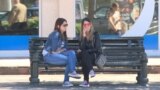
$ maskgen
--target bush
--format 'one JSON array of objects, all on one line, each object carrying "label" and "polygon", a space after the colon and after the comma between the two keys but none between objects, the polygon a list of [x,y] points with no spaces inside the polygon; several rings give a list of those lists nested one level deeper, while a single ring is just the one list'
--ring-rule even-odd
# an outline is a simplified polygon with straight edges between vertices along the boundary
[{"label": "bush", "polygon": [[76,35],[79,35],[81,30],[81,21],[79,20],[77,21],[76,22]]},{"label": "bush", "polygon": [[33,18],[29,18],[27,22],[28,24],[28,29],[33,29],[34,28],[38,29],[39,27],[39,21],[38,17],[31,17]]}]

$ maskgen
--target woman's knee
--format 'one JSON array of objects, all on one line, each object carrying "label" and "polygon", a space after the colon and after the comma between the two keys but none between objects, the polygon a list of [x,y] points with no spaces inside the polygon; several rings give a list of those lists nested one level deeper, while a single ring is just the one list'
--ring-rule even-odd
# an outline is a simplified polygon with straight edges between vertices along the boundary
[{"label": "woman's knee", "polygon": [[82,51],[81,55],[82,53],[82,57],[86,57],[90,55],[89,54],[87,51]]},{"label": "woman's knee", "polygon": [[69,55],[76,56],[76,54],[74,50],[70,50],[68,51]]},{"label": "woman's knee", "polygon": [[66,62],[68,58],[65,56],[61,54],[51,54],[47,55],[43,57],[45,61],[50,61],[54,62],[58,61],[62,61]]}]

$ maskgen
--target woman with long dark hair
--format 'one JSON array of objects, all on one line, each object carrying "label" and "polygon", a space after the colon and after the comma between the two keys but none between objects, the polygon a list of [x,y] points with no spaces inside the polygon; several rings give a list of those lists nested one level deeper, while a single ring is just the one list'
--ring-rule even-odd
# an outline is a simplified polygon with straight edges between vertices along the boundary
[{"label": "woman with long dark hair", "polygon": [[43,52],[44,59],[46,63],[56,65],[66,65],[65,76],[63,86],[66,87],[70,87],[74,85],[70,82],[69,81],[69,77],[71,77],[79,79],[80,77],[80,75],[76,73],[76,68],[75,70],[77,60],[75,52],[72,50],[67,50],[67,39],[66,30],[68,25],[66,20],[63,18],[58,18],[56,21],[54,31],[50,34],[48,38],[45,46]]},{"label": "woman with long dark hair", "polygon": [[95,61],[95,60],[99,55],[101,52],[101,43],[100,38],[98,32],[94,31],[94,30],[91,20],[87,18],[84,18],[82,21],[82,25],[81,23],[82,28],[80,36],[80,49],[77,51],[80,53],[82,66],[82,70],[84,77],[84,82],[83,82],[78,86],[84,87],[88,87],[90,86],[89,81],[89,76],[91,77],[95,77],[95,73],[93,69],[93,65]]}]

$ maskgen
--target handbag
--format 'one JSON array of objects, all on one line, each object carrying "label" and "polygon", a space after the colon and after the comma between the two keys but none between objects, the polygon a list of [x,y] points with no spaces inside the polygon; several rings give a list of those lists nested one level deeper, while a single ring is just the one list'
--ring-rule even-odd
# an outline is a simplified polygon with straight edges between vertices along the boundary
[{"label": "handbag", "polygon": [[107,59],[105,55],[104,54],[100,54],[96,60],[95,59],[95,63],[99,69],[103,70]]}]

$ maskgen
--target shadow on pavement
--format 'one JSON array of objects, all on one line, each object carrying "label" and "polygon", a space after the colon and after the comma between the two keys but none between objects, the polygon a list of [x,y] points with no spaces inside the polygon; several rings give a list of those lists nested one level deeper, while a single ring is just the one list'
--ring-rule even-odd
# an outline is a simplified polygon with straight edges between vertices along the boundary
[{"label": "shadow on pavement", "polygon": [[[54,90],[58,90],[56,89],[61,90],[84,90],[84,88],[78,86],[80,82],[73,82],[75,86],[70,88],[65,88],[61,86],[62,82],[41,82],[40,84],[36,85],[32,85],[27,82],[21,82],[17,83],[0,83],[0,87],[1,89],[10,90],[52,90],[50,89]],[[117,83],[113,82],[91,82],[91,87],[89,88],[85,88],[85,90],[159,90],[160,88],[160,82],[153,83],[149,83],[149,86],[147,87],[141,86],[134,83],[130,83],[116,82]]]}]

